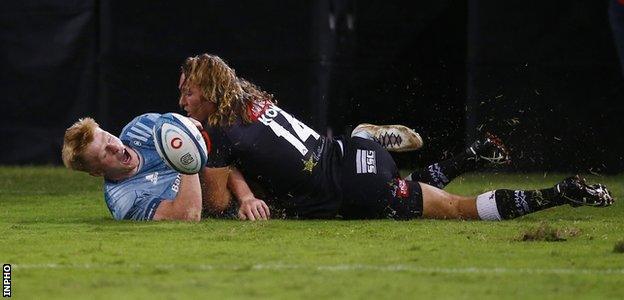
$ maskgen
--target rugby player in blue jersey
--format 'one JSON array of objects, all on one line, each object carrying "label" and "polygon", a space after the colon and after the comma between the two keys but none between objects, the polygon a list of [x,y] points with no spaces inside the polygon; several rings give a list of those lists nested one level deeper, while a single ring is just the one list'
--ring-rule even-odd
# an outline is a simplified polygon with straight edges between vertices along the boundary
[{"label": "rugby player in blue jersey", "polygon": [[63,162],[68,168],[86,172],[94,176],[104,177],[104,198],[113,217],[118,220],[126,219],[137,220],[201,220],[202,200],[199,175],[183,175],[169,168],[159,156],[154,146],[152,135],[152,128],[159,114],[149,113],[137,117],[124,127],[119,138],[104,130],[91,118],[82,118],[66,130],[62,154]]},{"label": "rugby player in blue jersey", "polygon": [[179,174],[167,167],[155,150],[151,130],[159,114],[145,114],[137,117],[124,127],[119,138],[104,130],[91,118],[83,118],[66,130],[62,154],[64,163],[68,168],[104,177],[104,197],[114,219],[149,220],[197,220],[201,218],[202,202],[213,211],[225,210],[229,203],[228,187],[239,201],[239,218],[244,219],[268,219],[271,213],[265,202],[257,198],[249,188],[243,175],[260,183],[267,194],[267,201],[284,209],[285,217],[300,218],[384,218],[407,219],[421,217],[497,220],[514,218],[529,213],[562,204],[600,206],[608,206],[614,201],[608,190],[601,184],[589,185],[580,177],[571,177],[550,188],[539,190],[495,190],[472,198],[449,194],[440,189],[460,173],[475,168],[479,163],[505,160],[495,138],[487,138],[476,142],[463,153],[447,161],[434,164],[403,179],[398,177],[397,167],[386,150],[407,149],[414,145],[397,143],[396,136],[386,134],[397,127],[381,130],[376,126],[364,125],[354,129],[354,137],[324,138],[275,105],[270,95],[241,79],[218,57],[204,55],[186,60],[179,85],[182,95],[179,102],[188,115],[209,125],[213,146],[208,165],[201,173],[203,177]]},{"label": "rugby player in blue jersey", "polygon": [[496,138],[490,137],[477,141],[463,153],[448,161],[432,165],[405,178],[400,178],[397,167],[385,146],[360,136],[370,130],[363,128],[353,136],[333,138],[322,136],[276,105],[272,96],[244,79],[237,77],[235,71],[216,55],[203,54],[185,59],[181,68],[179,105],[191,117],[202,122],[209,133],[213,149],[209,156],[207,167],[233,167],[228,184],[241,204],[238,214],[253,215],[255,219],[266,219],[269,212],[262,207],[263,202],[250,192],[246,184],[246,179],[259,183],[266,192],[264,200],[282,209],[287,218],[337,218],[356,219],[379,218],[409,219],[422,217],[428,218],[502,220],[514,218],[551,207],[567,204],[575,206],[585,205],[601,207],[612,205],[613,199],[605,186],[599,184],[589,185],[579,176],[570,177],[552,187],[539,190],[518,190],[498,189],[473,197],[453,195],[440,189],[459,174],[475,169],[479,164],[474,162],[502,159],[501,148]]}]

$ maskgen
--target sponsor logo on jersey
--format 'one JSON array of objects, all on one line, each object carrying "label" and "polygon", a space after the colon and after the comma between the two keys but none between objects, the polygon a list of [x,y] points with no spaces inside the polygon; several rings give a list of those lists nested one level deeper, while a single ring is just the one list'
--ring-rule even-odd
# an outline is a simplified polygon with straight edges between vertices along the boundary
[{"label": "sponsor logo on jersey", "polygon": [[389,184],[391,188],[392,196],[398,198],[406,199],[409,198],[409,186],[406,181],[407,180],[401,179],[396,179],[389,183]]},{"label": "sponsor logo on jersey", "polygon": [[308,160],[302,160],[304,166],[303,171],[308,171],[306,172],[312,173],[314,168],[317,164],[317,163],[314,158],[316,158],[312,154]]},{"label": "sponsor logo on jersey", "polygon": [[173,185],[171,187],[172,191],[176,192],[176,194],[179,190],[179,186],[181,182],[181,177],[179,173],[174,181]]},{"label": "sponsor logo on jersey", "polygon": [[158,172],[155,172],[153,173],[146,176],[145,175],[145,179],[153,183],[154,185],[157,184],[158,180]]},{"label": "sponsor logo on jersey", "polygon": [[249,116],[251,120],[256,121],[257,121],[260,116],[261,116],[271,103],[270,101],[262,99],[255,99],[249,103],[247,107],[247,111]]},{"label": "sponsor logo on jersey", "polygon": [[408,198],[409,196],[409,190],[408,185],[406,181],[402,179],[399,179],[398,182],[397,196],[401,198]]},{"label": "sponsor logo on jersey", "polygon": [[274,121],[273,119],[278,116],[278,114],[281,110],[277,107],[273,105],[270,105],[261,112],[263,112],[258,118],[259,121],[268,126]]},{"label": "sponsor logo on jersey", "polygon": [[376,174],[376,152],[372,150],[368,150],[356,149],[356,174],[362,174],[371,173]]}]

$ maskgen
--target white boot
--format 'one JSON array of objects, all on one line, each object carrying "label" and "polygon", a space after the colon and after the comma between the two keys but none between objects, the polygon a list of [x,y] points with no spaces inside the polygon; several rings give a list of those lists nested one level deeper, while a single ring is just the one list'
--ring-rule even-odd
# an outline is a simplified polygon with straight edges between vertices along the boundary
[{"label": "white boot", "polygon": [[388,151],[399,152],[404,152],[416,150],[423,146],[423,141],[420,135],[412,129],[402,125],[376,125],[364,123],[357,126],[352,132],[351,137],[359,137],[375,141],[377,142]]}]

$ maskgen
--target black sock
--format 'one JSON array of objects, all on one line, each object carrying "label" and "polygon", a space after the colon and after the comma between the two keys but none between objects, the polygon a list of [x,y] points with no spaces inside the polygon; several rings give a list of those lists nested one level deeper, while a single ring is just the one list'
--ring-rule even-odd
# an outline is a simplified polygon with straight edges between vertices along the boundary
[{"label": "black sock", "polygon": [[494,191],[495,200],[497,209],[502,219],[512,219],[520,216],[563,204],[564,203],[559,195],[554,188],[547,188],[549,189],[533,190],[510,190],[502,189]]},{"label": "black sock", "polygon": [[452,180],[463,173],[476,170],[478,166],[474,159],[474,156],[469,155],[466,153],[462,153],[444,161],[431,165],[422,170],[415,171],[405,178],[407,179],[405,180],[422,182],[442,189]]}]

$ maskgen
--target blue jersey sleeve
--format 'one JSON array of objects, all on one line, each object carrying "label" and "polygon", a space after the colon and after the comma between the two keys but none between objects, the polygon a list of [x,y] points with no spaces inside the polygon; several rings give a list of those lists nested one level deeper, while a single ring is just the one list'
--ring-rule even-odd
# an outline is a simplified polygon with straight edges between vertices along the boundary
[{"label": "blue jersey sleeve", "polygon": [[162,197],[149,194],[142,194],[137,197],[135,202],[124,218],[131,220],[152,220],[157,209],[160,203],[164,200]]},{"label": "blue jersey sleeve", "polygon": [[164,199],[160,196],[150,194],[145,192],[137,191],[133,191],[120,195],[116,195],[113,200],[109,194],[105,194],[105,197],[110,200],[107,203],[112,214],[116,220],[152,220],[159,205]]}]

